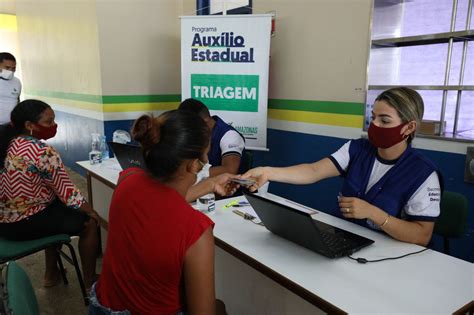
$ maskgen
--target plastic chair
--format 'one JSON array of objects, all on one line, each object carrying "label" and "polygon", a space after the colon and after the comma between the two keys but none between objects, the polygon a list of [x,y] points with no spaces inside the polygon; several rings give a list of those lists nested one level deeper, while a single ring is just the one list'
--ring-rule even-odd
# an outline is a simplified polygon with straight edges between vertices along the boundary
[{"label": "plastic chair", "polygon": [[444,241],[444,253],[449,254],[450,250],[449,242],[449,238],[458,238],[463,236],[465,231],[468,214],[468,202],[466,197],[462,194],[448,191],[444,191],[441,199],[440,208],[440,215],[435,222],[434,233],[443,237]]},{"label": "plastic chair", "polygon": [[[0,237],[0,265],[11,260],[16,260],[28,256],[37,252],[51,247],[57,249],[57,261],[65,286],[68,282],[61,258],[62,257],[67,261],[74,266],[78,279],[85,304],[88,305],[88,299],[82,275],[74,249],[72,245],[70,236],[66,234],[59,234],[34,240],[24,241],[10,241]],[[70,257],[61,250],[62,244],[69,248],[70,253]]]},{"label": "plastic chair", "polygon": [[37,299],[29,278],[25,271],[13,261],[9,261],[7,265],[5,275],[5,280],[2,284],[2,301],[4,313],[8,315],[33,315],[40,314]]}]

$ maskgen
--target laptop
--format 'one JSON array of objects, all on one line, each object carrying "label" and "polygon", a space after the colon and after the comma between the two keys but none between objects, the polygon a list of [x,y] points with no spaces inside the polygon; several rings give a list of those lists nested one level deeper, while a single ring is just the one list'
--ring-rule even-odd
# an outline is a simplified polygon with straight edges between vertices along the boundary
[{"label": "laptop", "polygon": [[255,194],[244,192],[246,198],[267,229],[277,235],[327,257],[332,258],[347,256],[375,242],[369,239],[330,225],[313,219],[310,214],[276,202]]},{"label": "laptop", "polygon": [[118,161],[118,162],[123,170],[132,167],[137,167],[144,168],[145,165],[141,148],[138,146],[113,142],[108,142],[111,149]]}]

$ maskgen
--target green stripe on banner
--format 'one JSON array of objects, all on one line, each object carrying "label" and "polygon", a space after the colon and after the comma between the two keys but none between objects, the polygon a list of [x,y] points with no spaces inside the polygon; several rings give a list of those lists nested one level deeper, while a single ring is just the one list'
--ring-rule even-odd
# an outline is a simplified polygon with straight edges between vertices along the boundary
[{"label": "green stripe on banner", "polygon": [[109,104],[130,103],[144,103],[167,102],[181,102],[181,94],[170,94],[168,95],[108,95],[102,96],[102,100],[104,104]]},{"label": "green stripe on banner", "polygon": [[296,100],[273,99],[269,99],[268,104],[269,109],[289,110],[298,111],[316,112],[327,113],[341,114],[352,115],[364,115],[365,111],[365,104],[361,103],[349,102],[318,101]]},{"label": "green stripe on banner", "polygon": [[71,93],[55,91],[36,90],[32,89],[26,89],[24,93],[37,96],[52,97],[61,99],[65,99],[81,101],[85,102],[101,104],[102,102],[102,96],[98,95],[86,94],[75,93]]}]

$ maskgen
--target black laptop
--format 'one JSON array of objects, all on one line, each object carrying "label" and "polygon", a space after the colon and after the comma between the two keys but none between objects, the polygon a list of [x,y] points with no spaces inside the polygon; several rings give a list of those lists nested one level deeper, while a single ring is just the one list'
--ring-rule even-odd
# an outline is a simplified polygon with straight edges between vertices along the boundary
[{"label": "black laptop", "polygon": [[145,164],[144,162],[141,148],[138,146],[128,144],[124,144],[112,142],[108,142],[111,149],[118,161],[118,162],[123,170],[132,167],[137,167],[144,168]]},{"label": "black laptop", "polygon": [[250,204],[268,230],[277,235],[300,245],[306,248],[330,258],[342,257],[349,255],[358,250],[375,242],[374,241],[319,221],[313,219],[310,214],[270,200],[261,196],[244,192],[244,194]]}]

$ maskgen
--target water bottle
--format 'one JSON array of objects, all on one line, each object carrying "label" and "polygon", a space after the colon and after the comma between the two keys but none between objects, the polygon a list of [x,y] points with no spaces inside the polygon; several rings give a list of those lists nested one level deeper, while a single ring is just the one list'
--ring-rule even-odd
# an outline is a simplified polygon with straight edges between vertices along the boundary
[{"label": "water bottle", "polygon": [[105,160],[109,158],[109,150],[108,145],[106,141],[106,136],[104,135],[102,136],[100,136],[100,151],[102,156],[102,160]]},{"label": "water bottle", "polygon": [[[203,196],[202,196],[197,199],[197,206],[200,211],[209,214],[211,214],[215,212],[215,197],[214,193],[209,193]],[[209,176],[209,169],[211,166],[210,164],[206,164],[203,168],[198,174],[198,181],[204,180],[208,178]]]},{"label": "water bottle", "polygon": [[95,133],[91,134],[92,141],[91,148],[92,149],[89,153],[89,158],[90,164],[98,164],[102,162],[102,154],[100,150],[100,136],[98,133]]}]

